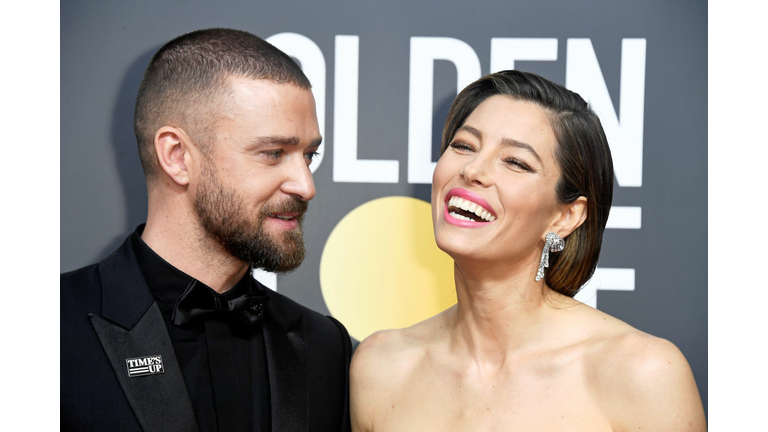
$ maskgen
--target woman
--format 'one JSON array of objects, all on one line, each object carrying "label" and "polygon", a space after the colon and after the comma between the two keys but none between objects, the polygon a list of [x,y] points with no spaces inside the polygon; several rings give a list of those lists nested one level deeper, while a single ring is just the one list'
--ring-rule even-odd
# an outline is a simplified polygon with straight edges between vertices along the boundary
[{"label": "woman", "polygon": [[353,429],[359,431],[435,431],[496,430],[535,431],[706,430],[703,409],[691,370],[681,352],[670,342],[649,335],[571,298],[594,273],[612,198],[613,172],[609,147],[597,116],[580,96],[537,75],[506,70],[480,79],[463,90],[451,106],[443,135],[442,154],[434,173],[432,189],[433,224],[437,245],[454,259],[454,272],[458,303],[436,316],[406,329],[377,332],[361,343],[354,356],[351,371]]}]

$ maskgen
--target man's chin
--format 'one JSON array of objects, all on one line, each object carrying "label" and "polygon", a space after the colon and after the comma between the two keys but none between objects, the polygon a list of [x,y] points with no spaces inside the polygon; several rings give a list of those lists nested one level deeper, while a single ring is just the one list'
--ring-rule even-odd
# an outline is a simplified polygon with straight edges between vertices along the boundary
[{"label": "man's chin", "polygon": [[299,268],[303,261],[304,256],[299,257],[294,257],[290,260],[284,259],[278,262],[270,262],[252,263],[252,267],[261,269],[267,272],[279,274],[287,274],[292,272]]},{"label": "man's chin", "polygon": [[300,227],[294,230],[275,233],[264,229],[263,235],[267,237],[269,244],[268,249],[280,255],[289,256],[295,254],[299,249],[303,250],[305,246],[304,247],[303,233]]},{"label": "man's chin", "polygon": [[299,268],[305,257],[305,248],[301,238],[285,238],[281,243],[271,242],[270,247],[260,250],[261,261],[252,263],[253,266],[272,273],[285,274],[289,273]]}]

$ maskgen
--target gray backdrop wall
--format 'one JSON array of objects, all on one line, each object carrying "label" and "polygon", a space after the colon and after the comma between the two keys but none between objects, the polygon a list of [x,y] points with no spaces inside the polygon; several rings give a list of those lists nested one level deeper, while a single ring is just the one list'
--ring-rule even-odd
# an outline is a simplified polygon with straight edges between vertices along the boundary
[{"label": "gray backdrop wall", "polygon": [[[683,351],[691,366],[707,409],[707,7],[705,2],[651,0],[621,3],[609,0],[479,1],[472,2],[427,0],[356,2],[163,1],[137,0],[132,2],[73,0],[61,3],[61,272],[101,260],[146,217],[146,193],[132,129],[133,104],[143,71],[153,53],[172,37],[204,27],[233,27],[267,38],[299,61],[313,83],[323,135],[322,159],[313,165],[318,193],[307,215],[306,240],[309,256],[300,270],[285,276],[257,275],[270,286],[319,311],[336,315],[358,339],[378,327],[403,325],[451,304],[444,296],[444,281],[433,275],[447,261],[427,243],[431,237],[428,208],[431,174],[447,109],[459,89],[483,74],[513,67],[542,75],[582,94],[600,115],[611,143],[617,177],[614,204],[597,273],[578,298],[649,333],[671,340]],[[376,294],[391,290],[417,306],[411,309],[396,303],[382,307]],[[333,269],[346,265],[382,273],[366,280],[362,271],[340,274]],[[391,219],[375,216],[389,206],[407,217]],[[372,232],[390,236],[388,250]],[[407,297],[423,286],[428,298]],[[394,253],[412,246],[413,254]]]}]

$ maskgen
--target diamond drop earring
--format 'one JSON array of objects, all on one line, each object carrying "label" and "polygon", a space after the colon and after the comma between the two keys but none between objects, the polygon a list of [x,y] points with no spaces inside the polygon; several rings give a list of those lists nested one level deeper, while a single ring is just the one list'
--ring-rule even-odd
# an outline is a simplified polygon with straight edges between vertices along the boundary
[{"label": "diamond drop earring", "polygon": [[549,252],[559,252],[563,250],[566,242],[555,233],[550,231],[546,235],[545,240],[545,244],[543,248],[539,267],[535,279],[537,282],[544,278],[544,269],[549,267]]}]

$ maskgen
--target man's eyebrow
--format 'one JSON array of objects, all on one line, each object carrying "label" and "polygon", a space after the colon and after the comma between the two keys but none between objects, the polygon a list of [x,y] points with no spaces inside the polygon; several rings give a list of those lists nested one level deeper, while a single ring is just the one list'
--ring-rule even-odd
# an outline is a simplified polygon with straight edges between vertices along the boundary
[{"label": "man's eyebrow", "polygon": [[299,144],[300,140],[297,136],[263,136],[262,137],[258,137],[252,140],[250,144],[255,146],[269,144],[290,145],[295,146]]},{"label": "man's eyebrow", "polygon": [[[532,154],[539,162],[543,164],[543,162],[541,158],[538,154],[533,147],[526,143],[510,138],[502,138],[502,145],[520,148],[526,150]],[[482,132],[475,128],[471,126],[467,125],[462,125],[456,132],[465,131],[473,135],[479,139],[483,138],[482,137]]]},{"label": "man's eyebrow", "polygon": [[[263,137],[259,137],[249,142],[249,144],[254,147],[258,146],[267,145],[279,145],[298,146],[301,141],[299,137],[293,136],[265,136]],[[318,137],[312,141],[308,147],[313,147],[318,146],[322,143],[322,138]]]}]

